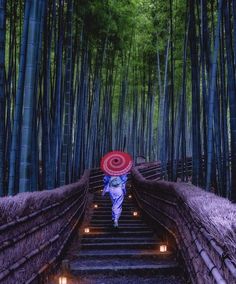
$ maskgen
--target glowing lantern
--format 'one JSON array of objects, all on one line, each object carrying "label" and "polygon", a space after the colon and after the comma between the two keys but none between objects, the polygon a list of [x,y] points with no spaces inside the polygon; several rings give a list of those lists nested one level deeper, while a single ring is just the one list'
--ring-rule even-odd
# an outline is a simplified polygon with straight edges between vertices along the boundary
[{"label": "glowing lantern", "polygon": [[85,228],[84,231],[85,233],[89,233],[90,231],[90,229],[89,228]]},{"label": "glowing lantern", "polygon": [[166,252],[167,250],[167,245],[160,245],[160,252]]},{"label": "glowing lantern", "polygon": [[59,284],[67,284],[67,277],[62,276],[60,277],[59,278]]},{"label": "glowing lantern", "polygon": [[132,197],[132,195],[129,195],[128,198],[131,199]]},{"label": "glowing lantern", "polygon": [[133,216],[138,216],[138,212],[134,211],[133,214]]},{"label": "glowing lantern", "polygon": [[94,208],[98,208],[98,205],[96,204],[94,204]]}]

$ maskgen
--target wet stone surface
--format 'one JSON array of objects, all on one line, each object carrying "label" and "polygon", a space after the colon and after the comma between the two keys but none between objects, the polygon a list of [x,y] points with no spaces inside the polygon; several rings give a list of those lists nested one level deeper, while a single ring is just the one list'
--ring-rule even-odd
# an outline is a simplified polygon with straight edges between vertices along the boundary
[{"label": "wet stone surface", "polygon": [[[126,199],[123,205],[123,215],[121,219],[119,230],[114,230],[110,222],[111,214],[111,205],[109,196],[101,197],[101,191],[94,194],[90,194],[84,221],[77,235],[72,242],[65,256],[69,263],[66,272],[62,273],[62,270],[52,277],[48,283],[51,284],[59,283],[59,275],[66,274],[67,278],[67,284],[137,284],[141,283],[150,284],[182,284],[187,283],[181,276],[181,269],[178,265],[175,254],[174,249],[168,245],[168,250],[165,254],[160,253],[159,247],[163,240],[160,229],[158,234],[147,224],[140,214],[134,218],[133,213],[134,210],[139,211],[133,199]],[[89,234],[84,233],[85,226],[90,228]],[[94,208],[94,204],[98,205],[97,209]]]},{"label": "wet stone surface", "polygon": [[139,284],[143,283],[148,284],[186,284],[186,283],[181,277],[173,276],[165,276],[161,275],[155,276],[134,276],[136,275],[130,276],[124,275],[116,276],[112,276],[106,275],[108,276],[100,275],[96,275],[92,276],[86,276],[80,277],[73,279],[69,279],[68,277],[68,284]]}]

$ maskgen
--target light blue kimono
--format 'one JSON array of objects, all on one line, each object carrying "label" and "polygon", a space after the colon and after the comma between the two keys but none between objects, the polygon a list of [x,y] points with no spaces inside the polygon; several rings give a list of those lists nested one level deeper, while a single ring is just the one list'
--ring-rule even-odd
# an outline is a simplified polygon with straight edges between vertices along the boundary
[{"label": "light blue kimono", "polygon": [[127,179],[127,175],[123,175],[119,176],[121,180],[121,182],[119,186],[114,187],[109,184],[111,179],[115,177],[105,175],[104,180],[103,178],[104,183],[104,187],[102,195],[105,195],[105,193],[109,192],[112,203],[112,220],[116,222],[118,222],[119,219],[122,211],[122,205],[124,198],[125,193],[126,195],[126,187],[125,187]]}]

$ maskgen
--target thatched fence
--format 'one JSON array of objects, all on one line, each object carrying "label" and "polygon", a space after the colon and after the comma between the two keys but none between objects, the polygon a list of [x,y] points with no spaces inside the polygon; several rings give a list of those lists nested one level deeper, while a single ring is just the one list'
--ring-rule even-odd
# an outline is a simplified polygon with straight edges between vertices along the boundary
[{"label": "thatched fence", "polygon": [[14,284],[27,283],[39,283],[43,275],[60,256],[73,232],[81,219],[86,205],[89,182],[89,171],[86,171],[83,176],[78,182],[56,189],[38,192],[28,193],[22,193],[12,197],[0,198],[0,283]]},{"label": "thatched fence", "polygon": [[134,193],[139,205],[154,221],[159,223],[167,229],[174,237],[189,273],[192,283],[202,284],[209,283],[236,283],[236,206],[226,199],[218,197],[211,193],[206,192],[192,185],[185,183],[174,183],[170,182],[149,180],[145,179],[137,169],[133,169],[132,173],[133,187]]}]

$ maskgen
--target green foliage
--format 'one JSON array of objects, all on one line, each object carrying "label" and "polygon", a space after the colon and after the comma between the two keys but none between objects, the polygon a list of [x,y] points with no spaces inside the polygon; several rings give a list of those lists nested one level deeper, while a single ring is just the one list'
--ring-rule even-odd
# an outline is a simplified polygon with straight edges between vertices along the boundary
[{"label": "green foliage", "polygon": [[[63,115],[74,123],[67,123],[72,132],[68,144],[75,145],[73,155],[75,169],[74,176],[78,177],[87,163],[86,158],[89,153],[89,166],[98,160],[99,150],[101,155],[111,146],[121,148],[127,142],[134,155],[138,153],[144,154],[154,159],[171,144],[170,153],[164,153],[166,160],[170,154],[173,162],[174,127],[179,130],[182,126],[183,140],[183,151],[190,155],[192,150],[191,141],[194,130],[189,127],[194,119],[192,108],[192,92],[194,84],[198,87],[196,94],[200,96],[199,121],[207,127],[204,116],[206,112],[205,92],[204,85],[208,89],[210,74],[208,58],[212,56],[215,28],[218,18],[217,1],[211,1],[161,0],[40,0],[41,5],[46,4],[45,17],[39,17],[40,25],[36,30],[39,36],[38,53],[33,62],[29,62],[36,50],[27,41],[32,35],[33,26],[28,26],[25,14],[25,6],[28,14],[32,12],[30,6],[38,1],[8,0],[6,4],[6,32],[2,33],[6,37],[5,50],[5,75],[6,105],[4,101],[4,127],[7,132],[4,136],[6,147],[4,160],[8,160],[12,137],[11,130],[16,129],[14,137],[21,136],[19,129],[28,129],[28,134],[22,136],[30,138],[22,147],[32,146],[26,156],[35,155],[33,159],[44,159],[42,172],[47,174],[45,159],[46,153],[52,151],[54,168],[47,178],[54,183],[61,170],[61,138],[63,126]],[[224,78],[225,84],[221,91],[229,89],[225,82],[229,75],[226,65],[234,60],[226,58],[236,54],[235,40],[235,27],[236,23],[233,12],[229,25],[229,33],[224,32],[227,21],[222,21],[221,63],[218,74],[217,86]],[[24,98],[24,102],[31,102],[32,112],[22,128],[21,114],[25,115],[25,111],[21,111],[21,103],[17,103],[17,98]],[[186,23],[191,15],[190,33],[184,54]],[[187,111],[182,111],[184,123],[179,118],[181,94]],[[13,157],[16,162],[23,152],[16,147],[12,147]],[[205,64],[200,56],[205,48],[207,62]],[[225,39],[232,41],[227,44],[235,49],[231,52],[225,45]],[[65,155],[71,164],[71,151],[64,151]],[[12,189],[18,182],[18,174],[16,169],[16,181],[12,178]],[[164,136],[163,146],[158,147],[158,139]],[[203,27],[206,38],[202,44],[201,31]],[[201,14],[208,19],[207,24],[201,21]],[[230,0],[231,12],[236,9]],[[176,156],[179,155],[179,145],[176,145]],[[224,102],[225,98],[219,94],[220,102]],[[226,101],[224,113],[228,112],[228,105]],[[19,145],[17,137],[12,145]],[[227,124],[226,120],[225,137],[227,138]],[[47,131],[43,131],[45,125],[49,125]],[[35,134],[31,140],[31,128]],[[103,139],[104,133],[111,138]],[[29,47],[21,48],[23,42]],[[49,143],[53,144],[48,147],[41,147]],[[13,117],[17,117],[14,128]],[[176,143],[180,143],[180,138],[176,137]],[[29,63],[26,69],[23,62]],[[69,107],[64,114],[65,105]],[[99,144],[89,142],[98,140]],[[202,76],[195,81],[196,75]],[[24,91],[29,85],[31,90]],[[72,166],[64,164],[70,170]],[[106,140],[108,145],[101,144]]]},{"label": "green foliage", "polygon": [[122,49],[127,43],[130,39],[130,35],[134,29],[135,23],[135,15],[136,5],[135,1],[130,1],[120,0],[122,1],[109,0],[103,1],[91,0],[87,1],[81,0],[77,4],[80,12],[79,16],[82,20],[85,28],[86,33],[90,39],[96,42],[99,41],[104,40],[104,38],[108,38],[113,45],[115,49]]}]

